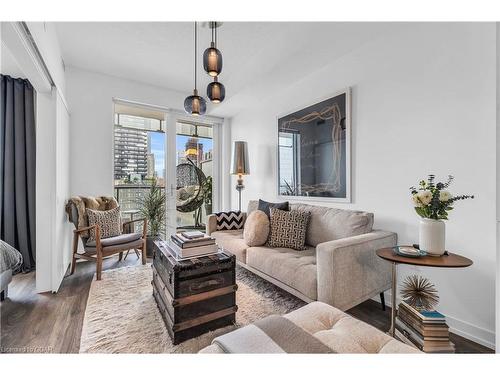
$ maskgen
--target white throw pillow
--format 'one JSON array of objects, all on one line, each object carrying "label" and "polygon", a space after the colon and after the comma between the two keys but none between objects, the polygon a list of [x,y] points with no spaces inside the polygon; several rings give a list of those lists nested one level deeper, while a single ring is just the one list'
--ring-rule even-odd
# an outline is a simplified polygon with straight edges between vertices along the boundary
[{"label": "white throw pillow", "polygon": [[270,222],[268,216],[264,212],[259,210],[255,210],[248,216],[245,222],[243,234],[244,239],[245,243],[249,246],[260,246],[265,244],[267,240],[269,234],[270,228]]}]

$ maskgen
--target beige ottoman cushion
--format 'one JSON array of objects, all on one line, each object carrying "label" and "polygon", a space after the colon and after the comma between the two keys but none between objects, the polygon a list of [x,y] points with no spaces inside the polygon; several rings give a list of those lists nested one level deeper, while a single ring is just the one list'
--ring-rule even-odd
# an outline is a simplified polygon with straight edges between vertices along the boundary
[{"label": "beige ottoman cushion", "polygon": [[245,242],[248,246],[260,246],[266,243],[269,234],[270,228],[270,222],[268,217],[263,211],[257,210],[251,213],[246,220],[243,233],[243,237]]}]

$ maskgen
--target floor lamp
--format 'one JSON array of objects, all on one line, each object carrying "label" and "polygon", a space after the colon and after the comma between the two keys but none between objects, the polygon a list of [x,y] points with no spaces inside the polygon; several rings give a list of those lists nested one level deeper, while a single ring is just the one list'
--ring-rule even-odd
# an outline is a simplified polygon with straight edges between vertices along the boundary
[{"label": "floor lamp", "polygon": [[233,155],[231,169],[231,174],[238,176],[237,182],[236,189],[239,195],[239,211],[241,211],[241,192],[244,188],[243,181],[243,175],[250,175],[248,152],[247,142],[243,141],[235,141],[233,145]]}]

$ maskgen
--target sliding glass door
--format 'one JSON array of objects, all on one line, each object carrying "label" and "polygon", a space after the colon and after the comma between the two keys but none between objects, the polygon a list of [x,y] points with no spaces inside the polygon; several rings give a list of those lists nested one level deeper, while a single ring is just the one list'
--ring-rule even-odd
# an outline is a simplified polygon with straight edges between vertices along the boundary
[{"label": "sliding glass door", "polygon": [[121,206],[123,218],[132,219],[147,216],[154,235],[164,238],[177,231],[197,229],[205,230],[207,216],[217,208],[220,201],[217,192],[220,175],[220,154],[217,150],[220,134],[220,121],[206,118],[196,118],[160,108],[119,101],[114,104],[114,151],[113,179],[115,196]]}]

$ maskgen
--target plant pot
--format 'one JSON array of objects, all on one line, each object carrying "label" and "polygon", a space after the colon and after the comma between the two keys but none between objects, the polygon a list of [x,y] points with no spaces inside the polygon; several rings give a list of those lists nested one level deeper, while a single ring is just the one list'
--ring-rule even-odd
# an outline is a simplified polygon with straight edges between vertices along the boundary
[{"label": "plant pot", "polygon": [[433,256],[440,256],[444,254],[445,250],[445,223],[441,220],[437,220],[425,218],[421,218],[419,226],[419,246],[421,250],[425,251],[428,255]]},{"label": "plant pot", "polygon": [[160,240],[161,238],[157,236],[147,236],[146,239],[146,256],[150,258],[153,257],[156,247],[154,243],[154,241]]}]

